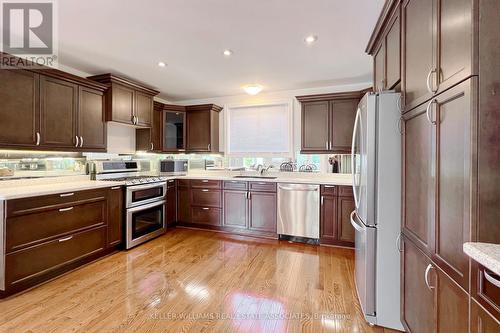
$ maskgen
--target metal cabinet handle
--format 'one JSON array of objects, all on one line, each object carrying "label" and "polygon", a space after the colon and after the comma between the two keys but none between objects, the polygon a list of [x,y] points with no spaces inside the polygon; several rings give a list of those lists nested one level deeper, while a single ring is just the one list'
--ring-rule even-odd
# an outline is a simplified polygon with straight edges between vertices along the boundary
[{"label": "metal cabinet handle", "polygon": [[324,196],[321,196],[321,205],[325,204],[324,203]]},{"label": "metal cabinet handle", "polygon": [[80,136],[80,147],[83,147],[84,141],[83,136]]},{"label": "metal cabinet handle", "polygon": [[76,142],[75,147],[79,147],[79,137],[77,136],[75,136]]},{"label": "metal cabinet handle", "polygon": [[135,115],[132,115],[131,120],[132,124],[136,125],[135,124]]},{"label": "metal cabinet handle", "polygon": [[168,180],[168,183],[172,183],[176,180]]},{"label": "metal cabinet handle", "polygon": [[36,132],[36,146],[39,146],[40,145],[41,137],[39,132]]},{"label": "metal cabinet handle", "polygon": [[207,189],[203,189],[200,191],[205,192],[209,192],[209,190]]},{"label": "metal cabinet handle", "polygon": [[431,68],[427,76],[426,81],[427,88],[428,92],[433,93],[437,90],[433,90],[432,83],[430,80],[431,78],[432,73],[435,73],[436,71],[436,69],[435,68]]},{"label": "metal cabinet handle", "polygon": [[335,188],[335,185],[324,185],[325,188]]},{"label": "metal cabinet handle", "polygon": [[209,182],[209,180],[202,180],[203,183],[205,183]]},{"label": "metal cabinet handle", "polygon": [[497,287],[500,288],[500,281],[495,278],[491,275],[485,270],[483,271],[485,279]]},{"label": "metal cabinet handle", "polygon": [[155,150],[154,149],[154,144],[155,143],[151,142],[151,151]]},{"label": "metal cabinet handle", "polygon": [[119,186],[114,186],[116,187],[111,187],[111,190],[117,190],[122,188]]},{"label": "metal cabinet handle", "polygon": [[248,200],[251,200],[251,192],[247,192],[248,194]]},{"label": "metal cabinet handle", "polygon": [[204,207],[201,209],[205,210],[209,210],[211,208]]},{"label": "metal cabinet handle", "polygon": [[63,238],[58,240],[58,242],[63,242],[71,240],[73,237],[74,236],[68,236],[70,237]]},{"label": "metal cabinet handle", "polygon": [[63,193],[65,194],[60,194],[60,197],[67,197],[72,196],[75,194],[73,193]]},{"label": "metal cabinet handle", "polygon": [[396,239],[396,246],[399,252],[404,252],[402,251],[401,242],[401,233],[399,233]]},{"label": "metal cabinet handle", "polygon": [[429,275],[430,270],[434,268],[432,264],[429,264],[426,269],[425,271],[424,280],[425,278],[425,283],[428,289],[431,290],[435,288],[435,287],[430,285],[429,279],[428,275]]},{"label": "metal cabinet handle", "polygon": [[428,120],[432,125],[436,125],[436,121],[432,119],[434,117],[431,114],[432,105],[436,102],[435,98],[428,103],[426,110],[426,115]]},{"label": "metal cabinet handle", "polygon": [[210,152],[211,149],[211,143],[210,145],[209,143],[207,147]]},{"label": "metal cabinet handle", "polygon": [[59,209],[59,212],[64,212],[73,210],[74,207],[66,207],[68,208],[63,208]]}]

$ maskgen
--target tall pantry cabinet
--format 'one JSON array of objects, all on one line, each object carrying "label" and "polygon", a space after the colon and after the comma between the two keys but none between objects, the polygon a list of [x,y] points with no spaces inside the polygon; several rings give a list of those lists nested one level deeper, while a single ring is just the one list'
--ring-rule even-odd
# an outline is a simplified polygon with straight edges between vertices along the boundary
[{"label": "tall pantry cabinet", "polygon": [[[472,241],[500,243],[500,158],[500,64],[500,25],[498,21],[500,1],[494,0],[387,0],[365,51],[373,56],[375,90],[395,89],[401,92],[403,168],[402,237],[402,308],[401,319],[408,332],[489,332],[500,331],[500,293],[500,289],[483,278],[495,275],[463,254],[463,243]],[[394,22],[399,22],[400,60],[394,61],[395,27]],[[395,85],[394,73],[400,73],[400,80]],[[387,56],[390,49],[393,58]],[[389,70],[391,79],[387,80]]]}]

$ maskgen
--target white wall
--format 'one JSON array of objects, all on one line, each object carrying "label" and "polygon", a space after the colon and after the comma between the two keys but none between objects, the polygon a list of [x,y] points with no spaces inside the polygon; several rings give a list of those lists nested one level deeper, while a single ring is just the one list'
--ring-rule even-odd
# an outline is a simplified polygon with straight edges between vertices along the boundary
[{"label": "white wall", "polygon": [[[290,101],[293,109],[293,136],[294,152],[300,151],[301,123],[301,107],[295,96],[340,92],[357,91],[373,86],[371,82],[361,83],[361,84],[337,86],[314,88],[310,89],[290,90],[286,91],[270,92],[269,93],[263,92],[255,96],[244,94],[232,96],[224,96],[211,98],[190,100],[176,101],[175,104],[188,105],[212,103],[224,107],[225,110],[227,106],[234,105],[241,105],[264,104],[274,102]],[[225,136],[224,109],[220,114],[220,132],[219,134],[221,151],[224,151]]]}]

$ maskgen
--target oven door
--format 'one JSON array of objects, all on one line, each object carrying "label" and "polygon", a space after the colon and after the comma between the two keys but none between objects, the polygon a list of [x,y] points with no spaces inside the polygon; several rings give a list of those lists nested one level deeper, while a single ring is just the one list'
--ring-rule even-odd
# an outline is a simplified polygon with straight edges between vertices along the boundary
[{"label": "oven door", "polygon": [[165,221],[165,200],[156,201],[156,202],[127,209],[126,228],[126,248],[128,249],[162,234],[166,232]]},{"label": "oven door", "polygon": [[129,208],[137,206],[142,205],[164,199],[166,194],[166,182],[160,182],[156,183],[140,185],[128,186],[126,194],[126,207]]}]

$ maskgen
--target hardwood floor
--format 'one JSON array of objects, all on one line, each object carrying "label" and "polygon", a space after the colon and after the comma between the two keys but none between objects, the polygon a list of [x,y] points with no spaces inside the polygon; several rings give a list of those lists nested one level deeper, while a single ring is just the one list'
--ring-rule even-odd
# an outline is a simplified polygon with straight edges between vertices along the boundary
[{"label": "hardwood floor", "polygon": [[385,332],[382,328],[369,326],[363,319],[355,293],[353,277],[354,252],[349,249],[315,246],[231,236],[213,232],[178,228],[163,236],[129,251],[119,252],[24,293],[0,301],[0,332],[234,332]]}]

